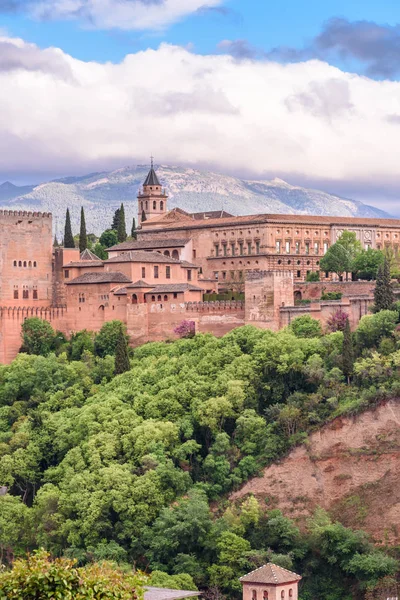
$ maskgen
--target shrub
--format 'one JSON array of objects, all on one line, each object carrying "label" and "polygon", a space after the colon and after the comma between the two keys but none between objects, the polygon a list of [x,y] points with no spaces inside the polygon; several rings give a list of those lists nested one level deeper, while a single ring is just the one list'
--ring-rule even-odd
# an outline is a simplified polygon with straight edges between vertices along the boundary
[{"label": "shrub", "polygon": [[356,338],[358,345],[362,348],[370,348],[378,345],[382,338],[389,337],[391,336],[395,329],[398,317],[397,311],[383,310],[373,315],[365,315],[360,321],[356,333]]},{"label": "shrub", "polygon": [[36,552],[25,560],[17,560],[11,571],[0,574],[0,586],[1,596],[10,600],[27,600],[59,598],[63,600],[124,600],[134,600],[141,596],[142,582],[140,576],[127,575],[109,563],[92,564],[82,568],[76,568],[75,561],[64,558],[52,560],[47,552],[41,550]]},{"label": "shrub", "polygon": [[195,322],[193,321],[184,320],[174,329],[174,333],[180,337],[181,338],[190,338],[194,337],[195,333]]},{"label": "shrub", "polygon": [[25,320],[22,326],[22,351],[26,352],[29,354],[42,355],[44,356],[54,349],[56,340],[56,333],[52,327],[48,322],[37,317],[33,317]]},{"label": "shrub", "polygon": [[310,271],[312,272],[307,273],[306,278],[306,282],[316,282],[320,281],[320,275],[319,271],[313,272],[315,271]]},{"label": "shrub", "polygon": [[339,309],[333,314],[328,318],[327,325],[329,332],[344,331],[346,326],[347,321],[349,317],[347,313]]},{"label": "shrub", "polygon": [[334,301],[335,300],[339,300],[341,299],[343,294],[340,292],[327,292],[322,294],[321,299],[324,300],[330,301],[330,300]]}]

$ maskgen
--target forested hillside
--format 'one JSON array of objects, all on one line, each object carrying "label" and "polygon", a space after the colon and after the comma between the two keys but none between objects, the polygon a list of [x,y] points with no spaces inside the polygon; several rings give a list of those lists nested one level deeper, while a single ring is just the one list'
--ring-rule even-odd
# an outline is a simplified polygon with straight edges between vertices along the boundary
[{"label": "forested hillside", "polygon": [[6,565],[34,548],[43,547],[54,556],[74,557],[80,565],[107,559],[152,573],[153,584],[204,588],[208,598],[239,598],[239,576],[270,560],[303,574],[301,600],[338,600],[379,596],[378,589],[393,590],[398,569],[398,549],[388,546],[375,547],[364,532],[347,528],[318,507],[303,528],[274,508],[266,496],[262,502],[250,495],[231,502],[228,495],[298,444],[307,443],[308,435],[339,415],[352,415],[400,396],[400,346],[397,328],[400,317],[396,307],[363,318],[352,336],[347,329],[323,333],[320,324],[305,316],[295,321],[291,328],[275,333],[244,326],[219,339],[207,334],[168,343],[150,343],[134,350],[129,370],[116,377],[114,352],[119,342],[101,333],[95,339],[85,331],[67,342],[56,335],[52,343],[36,343],[43,333],[32,327],[24,338],[25,350],[46,355],[20,354],[12,364],[0,368],[0,562]]}]

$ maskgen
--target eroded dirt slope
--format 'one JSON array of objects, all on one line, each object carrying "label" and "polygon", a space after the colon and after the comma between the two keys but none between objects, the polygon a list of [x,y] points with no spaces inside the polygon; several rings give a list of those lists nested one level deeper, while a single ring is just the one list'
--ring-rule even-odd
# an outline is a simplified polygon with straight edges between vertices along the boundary
[{"label": "eroded dirt slope", "polygon": [[371,533],[377,542],[400,543],[400,398],[353,418],[339,418],[310,436],[309,444],[296,448],[282,461],[265,469],[262,477],[254,478],[232,495],[232,499],[240,498],[250,493],[267,502],[267,506],[280,508],[286,516],[302,521],[318,506],[325,508],[337,519],[347,526],[360,527]]}]

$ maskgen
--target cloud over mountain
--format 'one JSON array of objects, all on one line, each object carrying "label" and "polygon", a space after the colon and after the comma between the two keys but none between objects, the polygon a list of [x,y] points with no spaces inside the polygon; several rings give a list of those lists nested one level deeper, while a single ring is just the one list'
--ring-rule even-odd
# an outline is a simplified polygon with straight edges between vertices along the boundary
[{"label": "cloud over mountain", "polygon": [[144,160],[154,152],[159,162],[206,167],[250,177],[276,176],[289,177],[292,181],[307,176],[309,184],[317,186],[320,179],[326,182],[360,181],[365,185],[398,179],[400,82],[378,81],[347,73],[318,60],[283,65],[269,60],[236,59],[227,55],[197,55],[181,47],[166,45],[129,55],[119,64],[86,62],[74,58],[58,49],[42,49],[22,41],[3,37],[0,42],[5,49],[0,58],[0,179],[15,173],[58,175],[111,168]]}]

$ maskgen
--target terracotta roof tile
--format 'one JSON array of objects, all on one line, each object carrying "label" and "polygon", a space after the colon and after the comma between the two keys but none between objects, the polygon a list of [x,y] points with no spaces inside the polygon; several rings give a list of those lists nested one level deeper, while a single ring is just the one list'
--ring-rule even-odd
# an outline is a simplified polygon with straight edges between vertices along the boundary
[{"label": "terracotta roof tile", "polygon": [[157,252],[145,251],[137,250],[139,251],[128,251],[121,254],[115,257],[106,260],[105,263],[135,262],[158,263],[162,263],[179,264],[180,260],[169,257]]},{"label": "terracotta roof tile", "polygon": [[257,583],[276,585],[298,581],[303,578],[299,575],[272,563],[268,563],[240,578],[240,582]]},{"label": "terracotta roof tile", "polygon": [[176,247],[183,247],[191,240],[187,238],[179,238],[177,239],[170,239],[154,240],[142,241],[132,240],[128,241],[115,245],[111,247],[106,250],[107,252],[114,251],[137,250],[165,248]]},{"label": "terracotta roof tile", "polygon": [[145,293],[169,293],[176,292],[193,291],[197,291],[201,292],[205,291],[201,288],[191,284],[179,283],[174,284],[161,284],[153,287],[150,291]]},{"label": "terracotta roof tile", "polygon": [[196,597],[200,596],[201,592],[188,591],[184,590],[177,590],[165,588],[160,588],[145,586],[144,589],[144,600],[177,600],[190,597]]},{"label": "terracotta roof tile", "polygon": [[81,275],[70,281],[65,283],[67,285],[86,284],[109,283],[130,283],[131,281],[126,275],[120,272],[90,272]]},{"label": "terracotta roof tile", "polygon": [[145,282],[144,280],[139,280],[127,286],[126,287],[130,289],[135,288],[152,288],[155,286]]},{"label": "terracotta roof tile", "polygon": [[80,260],[83,261],[100,261],[101,259],[91,251],[89,249],[85,249],[80,255]]}]

